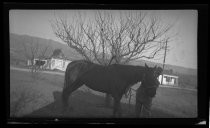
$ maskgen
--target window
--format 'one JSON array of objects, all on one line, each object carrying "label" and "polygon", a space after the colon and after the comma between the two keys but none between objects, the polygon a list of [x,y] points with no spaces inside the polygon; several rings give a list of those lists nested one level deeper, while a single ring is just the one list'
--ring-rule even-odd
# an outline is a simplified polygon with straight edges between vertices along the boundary
[{"label": "window", "polygon": [[166,78],[166,82],[171,82],[171,77],[165,76],[164,77]]}]

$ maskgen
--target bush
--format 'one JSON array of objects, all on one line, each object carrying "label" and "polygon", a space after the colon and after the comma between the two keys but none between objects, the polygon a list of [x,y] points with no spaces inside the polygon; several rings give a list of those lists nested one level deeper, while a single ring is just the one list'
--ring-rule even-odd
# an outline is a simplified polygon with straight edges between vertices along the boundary
[{"label": "bush", "polygon": [[30,103],[35,101],[41,97],[42,97],[42,95],[37,93],[26,90],[21,91],[21,92],[17,90],[13,91],[10,95],[10,117],[16,117],[20,115],[21,115],[22,110],[24,113],[24,108]]}]

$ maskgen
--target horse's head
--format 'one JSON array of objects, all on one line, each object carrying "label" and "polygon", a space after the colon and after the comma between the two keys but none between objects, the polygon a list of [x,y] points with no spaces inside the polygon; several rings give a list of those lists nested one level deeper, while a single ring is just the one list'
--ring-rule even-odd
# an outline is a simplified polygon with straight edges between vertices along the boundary
[{"label": "horse's head", "polygon": [[148,67],[145,63],[145,73],[144,77],[142,81],[142,87],[145,87],[146,91],[146,94],[147,92],[148,96],[153,97],[156,95],[156,91],[160,83],[159,84],[158,78],[161,73],[162,73],[163,69],[160,67],[155,66],[154,68],[150,67]]}]

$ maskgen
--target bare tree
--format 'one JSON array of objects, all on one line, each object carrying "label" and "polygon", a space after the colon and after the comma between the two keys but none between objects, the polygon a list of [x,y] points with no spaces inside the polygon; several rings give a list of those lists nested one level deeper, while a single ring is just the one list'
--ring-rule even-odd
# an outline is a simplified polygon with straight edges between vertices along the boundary
[{"label": "bare tree", "polygon": [[40,68],[40,66],[35,63],[34,64],[34,60],[35,58],[39,59],[43,59],[47,57],[47,55],[50,55],[51,50],[52,52],[52,47],[51,49],[50,45],[40,45],[40,44],[37,39],[35,42],[31,37],[31,40],[30,41],[26,43],[27,42],[22,42],[23,49],[23,53],[27,61],[28,59],[31,63],[31,73],[33,74],[39,70]]},{"label": "bare tree", "polygon": [[131,11],[127,13],[119,12],[119,16],[114,16],[111,12],[107,11],[97,11],[94,16],[93,20],[89,20],[82,19],[82,14],[78,13],[76,20],[69,23],[66,18],[55,18],[55,21],[51,24],[54,32],[56,36],[68,44],[68,46],[74,49],[87,60],[104,65],[109,65],[114,63],[121,64],[126,64],[134,60],[145,58],[149,59],[153,59],[158,56],[162,56],[165,46],[167,40],[169,42],[172,36],[168,35],[169,30],[174,26],[171,24],[161,24],[161,19],[157,17],[151,16],[146,13],[139,11],[133,12]]}]

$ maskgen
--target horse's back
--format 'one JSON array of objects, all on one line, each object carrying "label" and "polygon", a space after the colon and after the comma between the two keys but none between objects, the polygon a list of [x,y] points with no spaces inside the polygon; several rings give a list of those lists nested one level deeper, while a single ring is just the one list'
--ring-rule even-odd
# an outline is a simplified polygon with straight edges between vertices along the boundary
[{"label": "horse's back", "polygon": [[95,64],[97,65],[92,65],[91,69],[86,72],[85,74],[80,77],[80,80],[84,82],[85,85],[94,90],[102,92],[111,93],[112,93],[112,90],[117,90],[118,87],[116,86],[122,86],[124,80],[120,78],[118,73],[116,71],[114,67],[115,66],[103,66],[99,65]]},{"label": "horse's back", "polygon": [[83,74],[88,68],[87,69],[87,64],[88,62],[84,60],[75,60],[77,61],[73,61],[67,65],[66,71],[65,73],[64,88],[68,85],[69,85],[74,82],[77,78]]}]

